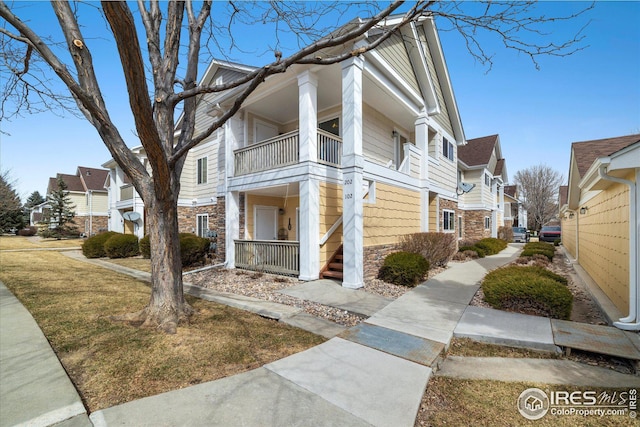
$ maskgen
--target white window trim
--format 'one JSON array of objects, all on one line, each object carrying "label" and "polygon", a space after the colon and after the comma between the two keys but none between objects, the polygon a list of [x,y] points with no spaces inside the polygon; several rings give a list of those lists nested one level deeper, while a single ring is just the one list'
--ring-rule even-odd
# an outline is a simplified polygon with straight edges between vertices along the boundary
[{"label": "white window trim", "polygon": [[[454,145],[450,139],[443,135],[441,138],[442,154],[441,152],[443,158],[451,162],[455,162],[455,150]],[[447,143],[447,152],[445,155],[444,148],[444,144],[445,140]],[[450,151],[451,153],[451,159],[448,154]]]},{"label": "white window trim", "polygon": [[[196,184],[199,185],[204,185],[208,183],[208,156],[204,156],[197,159],[196,160]],[[200,166],[202,160],[206,161],[204,163],[205,167],[204,176],[201,177],[205,179],[202,181],[200,180],[201,176]]]},{"label": "white window trim", "polygon": [[[200,237],[205,237],[206,232],[209,230],[209,215],[207,214],[197,214],[196,217],[196,234]],[[206,218],[206,228],[200,233],[201,230],[199,229],[200,223],[201,218]]]},{"label": "white window trim", "polygon": [[[447,233],[454,233],[456,229],[456,222],[455,211],[448,209],[443,209],[442,212],[443,217],[442,226],[442,232]],[[446,228],[447,223],[446,225],[445,218],[446,214],[450,214],[451,216],[449,222],[449,224],[450,228]]]}]

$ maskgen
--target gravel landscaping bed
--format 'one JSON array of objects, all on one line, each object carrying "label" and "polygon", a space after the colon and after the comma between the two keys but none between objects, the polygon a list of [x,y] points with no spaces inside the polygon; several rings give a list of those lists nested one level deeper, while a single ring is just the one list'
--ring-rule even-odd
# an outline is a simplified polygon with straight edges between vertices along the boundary
[{"label": "gravel landscaping bed", "polygon": [[[185,276],[185,280],[197,286],[217,291],[247,296],[263,300],[297,307],[312,315],[349,327],[354,326],[365,320],[365,316],[317,303],[282,294],[277,291],[294,286],[303,282],[298,279],[263,273],[240,270],[212,269],[189,274]],[[413,288],[391,284],[378,279],[367,279],[359,292],[367,292],[388,298],[396,299]],[[430,278],[445,269],[440,268],[429,270]]]}]

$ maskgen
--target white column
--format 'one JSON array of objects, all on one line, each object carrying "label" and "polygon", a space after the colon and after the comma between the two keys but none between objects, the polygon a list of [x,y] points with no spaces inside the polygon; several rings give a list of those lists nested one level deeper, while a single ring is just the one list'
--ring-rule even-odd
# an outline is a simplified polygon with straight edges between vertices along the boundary
[{"label": "white column", "polygon": [[362,72],[364,61],[361,57],[354,57],[342,63],[342,91],[343,151],[342,161],[343,177],[343,251],[344,258],[343,286],[349,288],[359,288],[363,286],[363,218],[362,187],[364,163],[362,145]]},{"label": "white column", "polygon": [[299,278],[302,280],[315,280],[319,278],[320,265],[319,228],[319,181],[309,178],[299,182],[299,190],[300,204],[299,208],[300,220],[299,224],[300,258],[300,273]]},{"label": "white column", "polygon": [[429,193],[427,185],[428,179],[428,169],[429,163],[428,156],[428,120],[427,115],[424,111],[416,118],[415,125],[415,130],[416,146],[421,150],[420,169],[420,180],[423,187],[420,192],[421,196],[421,211],[420,215],[421,221],[421,232],[428,232],[429,202]]},{"label": "white column", "polygon": [[225,260],[227,264],[227,268],[235,268],[235,240],[239,238],[239,192],[231,192],[227,191],[225,199]]},{"label": "white column", "polygon": [[299,158],[300,162],[310,161],[311,162],[317,162],[317,90],[318,80],[316,75],[309,71],[305,71],[298,75],[299,97]]}]

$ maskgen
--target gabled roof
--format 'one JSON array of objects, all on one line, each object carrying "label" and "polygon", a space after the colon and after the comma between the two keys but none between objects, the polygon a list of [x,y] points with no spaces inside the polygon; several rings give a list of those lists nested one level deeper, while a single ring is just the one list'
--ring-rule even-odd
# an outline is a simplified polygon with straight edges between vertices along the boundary
[{"label": "gabled roof", "polygon": [[91,168],[85,167],[78,167],[77,175],[81,178],[85,191],[106,191],[104,185],[109,171],[104,169]]},{"label": "gabled roof", "polygon": [[[640,134],[633,134],[624,136],[595,140],[576,142],[572,143],[569,169],[567,205],[571,209],[576,209],[579,205],[582,188],[592,188],[594,183],[599,180],[597,171],[597,167],[600,163],[618,152],[622,152],[632,146],[640,146]],[[581,182],[585,179],[590,182],[586,184]],[[638,157],[633,153],[631,153],[631,158]]]},{"label": "gabled roof", "polygon": [[58,185],[57,182],[60,177],[67,186],[67,191],[80,192],[85,192],[84,187],[81,181],[79,176],[76,175],[62,174],[59,173],[54,177],[49,178],[49,182],[47,190],[47,195],[58,189]]},{"label": "gabled roof", "polygon": [[497,160],[496,165],[493,172],[493,175],[496,176],[502,175],[503,171],[505,167],[505,159],[501,158]]},{"label": "gabled roof", "polygon": [[476,166],[487,165],[489,162],[494,149],[499,140],[499,136],[498,134],[477,138],[467,140],[467,144],[458,148],[458,158],[468,166]]},{"label": "gabled roof", "polygon": [[595,160],[600,157],[608,156],[630,145],[640,141],[640,134],[588,141],[576,142],[572,143],[572,147],[573,155],[580,177],[583,177],[586,172]]}]

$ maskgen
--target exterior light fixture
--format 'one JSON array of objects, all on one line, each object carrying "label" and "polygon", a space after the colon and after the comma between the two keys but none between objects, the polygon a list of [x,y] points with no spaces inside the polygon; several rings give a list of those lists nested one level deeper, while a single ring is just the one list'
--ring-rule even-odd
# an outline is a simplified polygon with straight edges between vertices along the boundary
[{"label": "exterior light fixture", "polygon": [[581,208],[580,209],[580,214],[582,215],[586,214],[587,210],[588,212],[588,208],[589,207],[585,206]]}]

